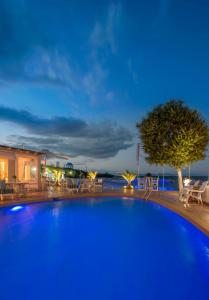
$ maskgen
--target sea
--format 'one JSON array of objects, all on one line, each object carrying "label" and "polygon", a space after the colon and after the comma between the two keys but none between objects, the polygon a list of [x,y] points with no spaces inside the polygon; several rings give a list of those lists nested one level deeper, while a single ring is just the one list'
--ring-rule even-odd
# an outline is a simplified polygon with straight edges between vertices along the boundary
[{"label": "sea", "polygon": [[[178,177],[173,175],[167,175],[165,176],[159,176],[159,189],[162,190],[168,190],[172,191],[178,190]],[[104,178],[103,180],[104,186],[104,190],[115,190],[123,188],[126,184],[126,182],[124,179],[117,176],[118,177],[108,178]],[[204,181],[208,180],[208,177],[206,176],[191,176],[190,180],[191,179],[192,181],[201,180],[199,181]],[[136,178],[132,183],[132,185],[137,189],[138,187],[138,183]],[[156,177],[158,176],[154,176],[152,177]]]}]

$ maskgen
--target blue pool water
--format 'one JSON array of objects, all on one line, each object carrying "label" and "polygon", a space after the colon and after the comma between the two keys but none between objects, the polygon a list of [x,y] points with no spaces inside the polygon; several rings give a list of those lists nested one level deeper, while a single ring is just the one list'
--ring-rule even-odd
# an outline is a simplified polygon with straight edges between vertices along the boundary
[{"label": "blue pool water", "polygon": [[90,198],[86,199],[27,205],[21,206],[17,209],[6,208],[0,209],[0,300],[40,300],[44,299],[57,300],[84,300],[128,300],[142,299],[177,300],[205,300],[209,298],[209,239],[191,224],[172,212],[154,203],[131,199],[103,198]]}]

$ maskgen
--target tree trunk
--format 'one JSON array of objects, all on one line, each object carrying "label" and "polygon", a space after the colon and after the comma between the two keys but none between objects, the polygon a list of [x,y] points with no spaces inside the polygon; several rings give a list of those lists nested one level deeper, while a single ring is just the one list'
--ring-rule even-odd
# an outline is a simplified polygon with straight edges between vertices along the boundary
[{"label": "tree trunk", "polygon": [[178,176],[178,180],[179,192],[181,192],[183,188],[183,183],[182,174],[182,170],[181,169],[177,169]]}]

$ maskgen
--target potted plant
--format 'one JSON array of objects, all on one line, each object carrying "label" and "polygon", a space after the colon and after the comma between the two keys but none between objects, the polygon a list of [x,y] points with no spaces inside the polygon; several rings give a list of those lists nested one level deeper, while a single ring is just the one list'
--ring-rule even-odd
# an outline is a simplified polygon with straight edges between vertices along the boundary
[{"label": "potted plant", "polygon": [[97,176],[97,172],[95,171],[89,171],[87,175],[88,179],[92,180],[91,181],[95,180],[96,176]]},{"label": "potted plant", "polygon": [[127,185],[123,187],[126,189],[134,189],[133,185],[131,185],[131,182],[136,178],[136,174],[128,171],[128,170],[123,173],[125,174],[122,174],[122,177],[127,181]]}]

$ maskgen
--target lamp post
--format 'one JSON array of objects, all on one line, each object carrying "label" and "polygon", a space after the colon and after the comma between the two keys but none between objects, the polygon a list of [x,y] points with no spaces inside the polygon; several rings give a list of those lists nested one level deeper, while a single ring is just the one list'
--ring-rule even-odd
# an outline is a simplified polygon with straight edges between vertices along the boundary
[{"label": "lamp post", "polygon": [[140,148],[141,146],[139,141],[137,144],[137,151],[136,155],[137,165],[137,177],[139,177],[140,169]]},{"label": "lamp post", "polygon": [[165,181],[165,174],[164,165],[163,167],[163,189],[164,191],[165,184],[164,179]]}]

